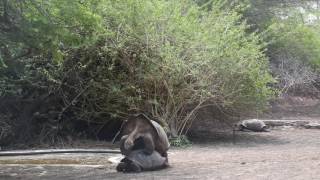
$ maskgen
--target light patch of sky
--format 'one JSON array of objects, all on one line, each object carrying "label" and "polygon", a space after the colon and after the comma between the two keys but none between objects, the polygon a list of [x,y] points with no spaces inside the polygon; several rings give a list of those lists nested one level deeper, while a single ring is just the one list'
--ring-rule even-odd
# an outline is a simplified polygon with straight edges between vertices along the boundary
[{"label": "light patch of sky", "polygon": [[[311,12],[306,10],[305,7],[298,7],[296,8],[299,12],[299,13],[303,14],[305,23],[308,24],[312,25],[313,24],[318,20],[318,16]],[[319,8],[317,3],[315,2],[309,2],[308,5],[309,8],[315,10]],[[287,19],[288,17],[285,18],[281,17],[283,19]]]},{"label": "light patch of sky", "polygon": [[[310,9],[315,10],[316,10],[320,8],[317,3],[318,2],[307,2],[307,4],[304,8],[303,6],[295,7],[295,8],[299,13],[303,14],[304,20],[306,24],[310,24],[311,25],[315,23],[315,22],[319,20],[318,16],[313,13],[307,10]],[[281,10],[277,9],[275,12],[280,19],[285,20],[289,18],[290,16],[291,15],[287,13],[289,12],[285,10]],[[306,8],[307,6],[307,9]]]}]

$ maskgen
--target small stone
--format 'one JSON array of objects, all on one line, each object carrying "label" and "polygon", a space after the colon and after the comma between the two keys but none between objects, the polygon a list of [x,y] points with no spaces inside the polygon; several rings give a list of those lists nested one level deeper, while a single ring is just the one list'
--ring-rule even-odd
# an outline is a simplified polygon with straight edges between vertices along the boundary
[{"label": "small stone", "polygon": [[310,123],[303,126],[306,128],[309,129],[320,129],[320,124],[318,123]]},{"label": "small stone", "polygon": [[245,165],[247,163],[245,162],[241,162],[241,165]]}]

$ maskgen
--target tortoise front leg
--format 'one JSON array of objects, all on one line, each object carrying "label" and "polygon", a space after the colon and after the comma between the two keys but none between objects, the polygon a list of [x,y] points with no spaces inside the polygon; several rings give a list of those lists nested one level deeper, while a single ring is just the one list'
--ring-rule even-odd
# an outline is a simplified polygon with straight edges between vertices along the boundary
[{"label": "tortoise front leg", "polygon": [[130,154],[131,150],[132,149],[126,149],[125,146],[126,140],[128,139],[128,135],[125,135],[121,138],[120,143],[120,150],[123,155],[128,156]]}]

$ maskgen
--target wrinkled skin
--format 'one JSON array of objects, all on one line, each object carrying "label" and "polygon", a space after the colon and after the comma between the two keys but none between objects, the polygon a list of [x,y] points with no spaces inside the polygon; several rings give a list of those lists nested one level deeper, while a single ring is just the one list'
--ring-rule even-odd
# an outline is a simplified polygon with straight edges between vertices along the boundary
[{"label": "wrinkled skin", "polygon": [[161,156],[157,151],[153,151],[151,154],[147,154],[142,150],[133,150],[129,155],[122,159],[120,163],[118,164],[116,168],[118,172],[137,172],[146,171],[157,170],[162,169],[168,167],[168,164],[166,158]]}]

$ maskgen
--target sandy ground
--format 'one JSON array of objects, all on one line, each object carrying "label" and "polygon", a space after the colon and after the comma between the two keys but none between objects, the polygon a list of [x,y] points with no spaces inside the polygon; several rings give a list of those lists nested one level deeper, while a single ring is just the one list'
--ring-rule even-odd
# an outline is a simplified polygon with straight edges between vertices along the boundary
[{"label": "sandy ground", "polygon": [[320,179],[320,130],[300,129],[289,127],[279,127],[271,132],[265,133],[242,132],[237,134],[236,143],[232,144],[232,135],[227,133],[218,135],[212,135],[205,141],[201,141],[186,148],[171,149],[169,155],[171,167],[160,171],[145,172],[136,174],[126,174],[115,172],[115,165],[108,162],[109,158],[116,155],[108,154],[72,154],[44,155],[17,157],[0,157],[0,179],[4,179],[8,180],[15,179],[31,180],[36,179],[97,179],[112,179],[116,180],[135,179],[142,179],[146,180],[159,179],[175,179],[173,180],[187,179],[242,180],[288,180],[305,180]]}]

